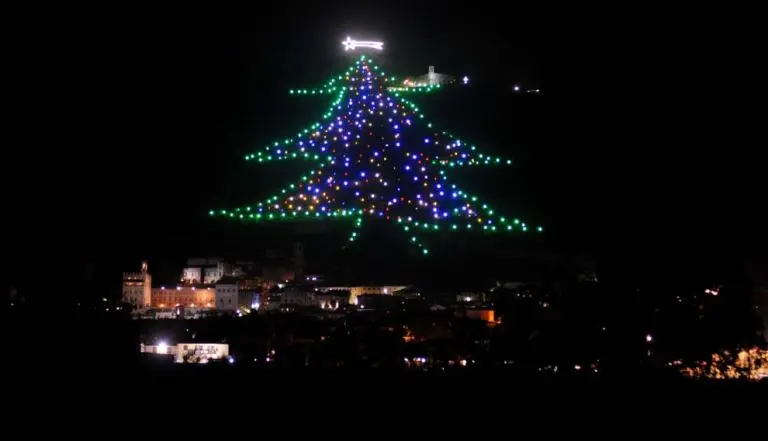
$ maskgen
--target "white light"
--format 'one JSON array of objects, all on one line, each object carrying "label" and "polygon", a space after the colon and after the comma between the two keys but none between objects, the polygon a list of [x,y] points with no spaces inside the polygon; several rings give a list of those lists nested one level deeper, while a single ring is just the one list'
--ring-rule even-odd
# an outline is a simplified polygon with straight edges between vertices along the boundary
[{"label": "white light", "polygon": [[230,356],[228,357],[228,361],[230,364],[234,364],[235,360],[234,357]]},{"label": "white light", "polygon": [[369,41],[360,41],[354,40],[348,37],[342,43],[346,51],[354,50],[359,47],[362,48],[367,48],[379,50],[383,50],[383,42]]},{"label": "white light", "polygon": [[464,298],[465,302],[469,302],[471,301],[471,297],[467,296]]},{"label": "white light", "polygon": [[469,83],[469,78],[468,76],[464,76],[462,80],[463,84],[466,85]]},{"label": "white light", "polygon": [[513,89],[516,92],[520,91],[520,87],[519,85],[515,85]]},{"label": "white light", "polygon": [[651,343],[653,340],[653,339],[652,335],[648,334],[647,336],[646,334],[646,341],[647,343]]},{"label": "white light", "polygon": [[157,350],[155,351],[159,354],[167,354],[168,352],[168,346],[166,342],[160,342],[157,346]]},{"label": "white light", "polygon": [[388,288],[384,288],[383,291],[384,294],[388,294]]}]

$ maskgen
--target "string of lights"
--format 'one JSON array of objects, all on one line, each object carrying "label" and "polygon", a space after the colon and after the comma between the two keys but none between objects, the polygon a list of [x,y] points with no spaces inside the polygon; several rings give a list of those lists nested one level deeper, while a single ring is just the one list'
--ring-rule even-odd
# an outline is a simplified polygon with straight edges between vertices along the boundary
[{"label": "string of lights", "polygon": [[333,101],[320,122],[315,122],[292,137],[274,143],[244,157],[248,161],[266,162],[299,159],[311,161],[316,167],[288,186],[255,205],[228,209],[211,210],[208,214],[246,221],[343,218],[355,220],[349,241],[359,239],[364,216],[378,218],[393,222],[410,235],[410,240],[425,256],[430,252],[417,233],[444,230],[478,230],[491,233],[504,231],[525,232],[531,230],[542,232],[542,226],[533,227],[519,219],[500,216],[492,207],[458,187],[446,174],[451,167],[512,164],[508,160],[479,153],[475,147],[444,131],[437,131],[415,104],[387,87],[396,79],[387,76],[368,58],[362,56],[343,74],[331,79],[322,88],[289,90],[291,94],[333,96]]}]

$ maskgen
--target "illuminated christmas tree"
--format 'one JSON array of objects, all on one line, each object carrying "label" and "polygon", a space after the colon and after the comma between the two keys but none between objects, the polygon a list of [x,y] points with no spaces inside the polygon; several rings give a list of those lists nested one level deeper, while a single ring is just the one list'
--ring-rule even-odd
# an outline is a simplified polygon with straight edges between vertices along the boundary
[{"label": "illuminated christmas tree", "polygon": [[333,100],[322,120],[301,131],[294,137],[279,141],[245,157],[247,161],[266,162],[300,159],[310,161],[314,166],[297,181],[257,204],[231,209],[211,210],[209,214],[248,221],[294,220],[298,219],[347,220],[354,224],[349,241],[358,240],[363,221],[368,218],[378,218],[393,222],[408,235],[410,242],[426,255],[429,251],[421,237],[423,233],[439,230],[468,230],[488,233],[542,231],[542,226],[532,227],[517,218],[503,217],[476,196],[468,193],[449,177],[450,171],[456,167],[505,165],[512,161],[486,155],[447,132],[437,130],[404,94],[437,90],[439,85],[407,88],[395,86],[394,77],[387,77],[369,57],[361,56],[344,74],[333,78],[322,88],[291,90],[292,95],[328,95]]}]

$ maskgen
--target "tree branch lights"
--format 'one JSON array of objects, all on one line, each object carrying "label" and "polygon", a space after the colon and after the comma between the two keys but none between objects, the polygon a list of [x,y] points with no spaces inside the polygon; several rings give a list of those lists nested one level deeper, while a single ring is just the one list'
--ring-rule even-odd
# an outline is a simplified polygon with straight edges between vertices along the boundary
[{"label": "tree branch lights", "polygon": [[448,173],[453,167],[512,164],[509,160],[482,154],[476,148],[446,132],[434,129],[415,104],[387,88],[395,79],[388,76],[363,55],[350,68],[318,89],[298,89],[290,92],[298,95],[317,94],[331,97],[331,103],[321,120],[299,131],[295,136],[276,141],[244,157],[249,161],[267,162],[298,159],[310,161],[315,167],[297,181],[255,205],[231,209],[211,210],[209,215],[252,221],[323,219],[347,219],[354,224],[348,241],[355,242],[360,236],[364,218],[378,218],[396,223],[408,236],[409,241],[425,255],[430,253],[420,236],[427,232],[448,231],[481,231],[485,233],[543,231],[541,226],[530,226],[520,219],[503,217],[476,195],[471,195],[449,179]]},{"label": "tree branch lights", "polygon": [[393,86],[386,88],[391,92],[397,92],[420,93],[426,93],[435,91],[441,88],[441,84],[434,84],[436,85],[416,86]]}]

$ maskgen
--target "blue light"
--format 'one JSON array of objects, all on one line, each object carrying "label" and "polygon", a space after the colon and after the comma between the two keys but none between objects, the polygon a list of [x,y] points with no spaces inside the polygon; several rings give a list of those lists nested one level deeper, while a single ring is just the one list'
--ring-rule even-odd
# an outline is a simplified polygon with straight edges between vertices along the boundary
[{"label": "blue light", "polygon": [[425,144],[430,142],[429,138],[425,138],[424,141]]}]

